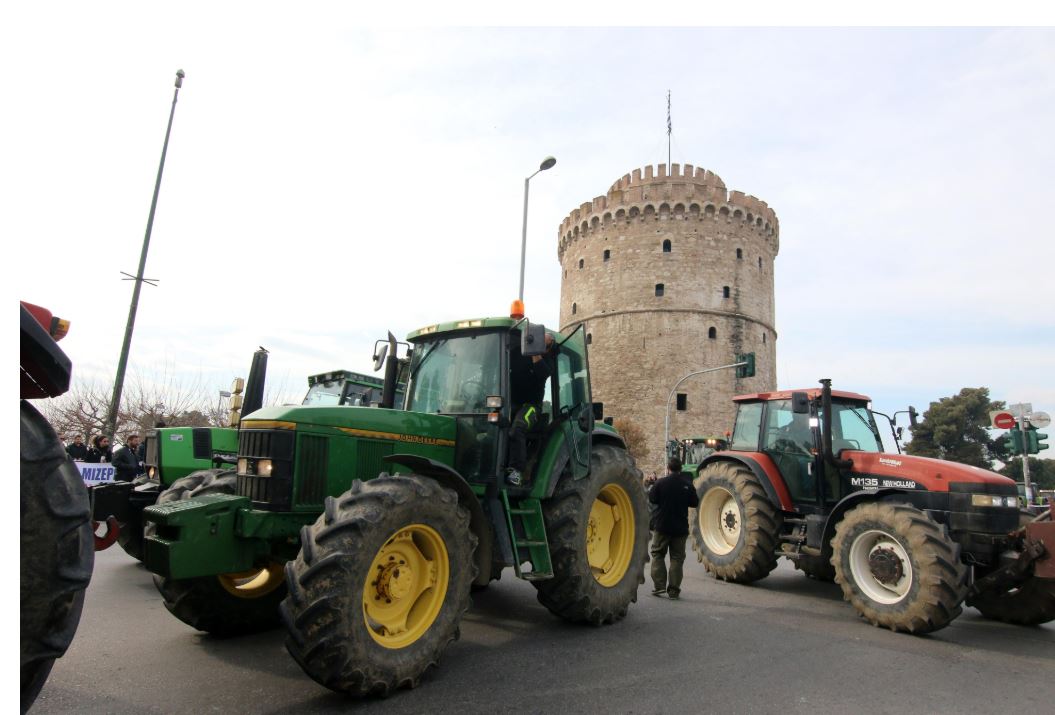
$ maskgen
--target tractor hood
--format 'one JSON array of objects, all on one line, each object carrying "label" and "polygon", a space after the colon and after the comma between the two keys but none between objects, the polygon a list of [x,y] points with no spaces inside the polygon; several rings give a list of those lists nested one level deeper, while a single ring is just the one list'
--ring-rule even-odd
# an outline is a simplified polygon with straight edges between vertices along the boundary
[{"label": "tractor hood", "polygon": [[[950,484],[984,484],[997,488],[991,493],[1015,492],[1015,481],[991,471],[954,462],[915,456],[844,450],[840,454],[840,458],[853,460],[852,473],[914,482],[920,487],[933,491],[950,491]],[[990,492],[982,487],[981,492]]]},{"label": "tractor hood", "polygon": [[456,419],[448,416],[369,407],[335,406],[283,406],[262,408],[243,418],[242,429],[290,429],[316,431],[336,430],[352,436],[430,446],[455,447]]}]

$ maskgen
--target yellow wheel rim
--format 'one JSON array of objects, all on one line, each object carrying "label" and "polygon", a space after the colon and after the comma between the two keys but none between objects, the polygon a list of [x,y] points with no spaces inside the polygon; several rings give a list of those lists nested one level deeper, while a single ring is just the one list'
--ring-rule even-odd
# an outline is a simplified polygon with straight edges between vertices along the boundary
[{"label": "yellow wheel rim", "polygon": [[619,583],[626,573],[631,562],[635,535],[635,517],[630,497],[622,487],[609,483],[603,487],[591,507],[586,536],[586,548],[588,560],[593,576],[602,586],[611,587]]},{"label": "yellow wheel rim", "polygon": [[264,568],[235,573],[217,575],[218,582],[228,593],[239,598],[254,599],[262,597],[272,592],[284,583],[284,564],[277,562],[273,562]]},{"label": "yellow wheel rim", "polygon": [[391,536],[377,553],[372,562],[363,587],[363,611],[367,629],[374,641],[386,648],[399,649],[414,643],[428,631],[441,611],[446,596],[450,575],[450,562],[443,538],[432,528],[421,524],[414,524],[401,529]]}]

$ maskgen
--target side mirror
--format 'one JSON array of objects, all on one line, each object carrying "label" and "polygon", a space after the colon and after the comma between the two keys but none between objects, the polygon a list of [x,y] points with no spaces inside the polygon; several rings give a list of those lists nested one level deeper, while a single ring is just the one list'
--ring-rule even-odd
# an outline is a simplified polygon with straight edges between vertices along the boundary
[{"label": "side mirror", "polygon": [[593,414],[592,411],[582,410],[579,415],[578,422],[579,428],[584,432],[591,432],[593,428],[594,424]]},{"label": "side mirror", "polygon": [[373,356],[374,364],[374,370],[375,372],[380,370],[384,364],[388,351],[389,347],[387,343],[382,343],[379,348],[375,347],[376,352]]},{"label": "side mirror", "polygon": [[527,357],[544,355],[546,351],[545,334],[545,327],[541,324],[532,324],[526,321],[521,326],[521,352],[523,356]]},{"label": "side mirror", "polygon": [[808,393],[801,391],[797,391],[792,393],[791,399],[792,403],[792,410],[794,414],[809,414],[809,402]]},{"label": "side mirror", "polygon": [[896,436],[899,441],[902,440],[903,436],[903,427],[899,426],[896,431]]},{"label": "side mirror", "polygon": [[592,402],[593,413],[594,421],[602,421],[604,417],[603,410],[603,402]]}]

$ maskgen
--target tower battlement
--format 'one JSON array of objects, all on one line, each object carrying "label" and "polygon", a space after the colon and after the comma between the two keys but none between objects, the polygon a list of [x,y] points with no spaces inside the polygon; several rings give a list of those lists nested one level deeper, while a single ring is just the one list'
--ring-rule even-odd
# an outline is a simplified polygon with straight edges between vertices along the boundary
[{"label": "tower battlement", "polygon": [[650,165],[627,174],[612,184],[607,194],[583,203],[562,221],[559,228],[558,259],[563,261],[563,254],[567,247],[591,230],[619,221],[654,219],[671,216],[684,219],[738,221],[774,242],[774,253],[779,247],[779,223],[775,213],[766,202],[740,191],[728,191],[722,179],[715,173],[690,164],[680,165],[674,162],[669,173],[666,164]]}]

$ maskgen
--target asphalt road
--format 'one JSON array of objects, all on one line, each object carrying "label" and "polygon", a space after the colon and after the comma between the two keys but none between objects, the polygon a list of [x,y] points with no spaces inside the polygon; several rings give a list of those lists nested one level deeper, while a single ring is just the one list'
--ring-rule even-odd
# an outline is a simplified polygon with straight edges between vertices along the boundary
[{"label": "asphalt road", "polygon": [[690,552],[681,602],[652,597],[645,585],[625,621],[603,628],[571,625],[555,618],[536,601],[533,587],[506,572],[502,580],[474,596],[474,605],[463,622],[461,640],[450,645],[437,668],[413,691],[401,691],[384,700],[352,700],[326,690],[306,676],[284,650],[282,631],[225,641],[201,634],[173,618],[164,608],[148,573],[116,547],[99,554],[77,637],[66,656],[58,661],[32,712],[39,713],[237,713],[420,712],[721,713],[1040,713],[1055,712],[1055,624],[1026,629],[987,621],[970,608],[948,628],[927,637],[908,636],[877,629],[860,620],[842,600],[838,586],[810,581],[785,562],[768,578],[752,587],[720,583],[707,575]]}]

